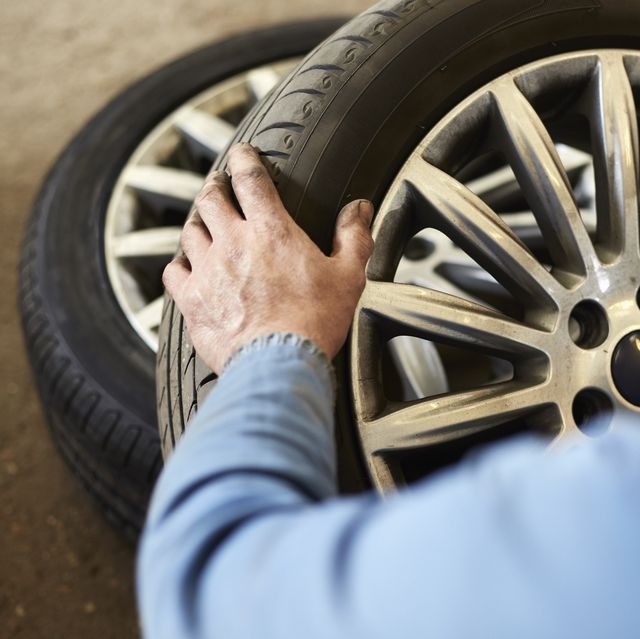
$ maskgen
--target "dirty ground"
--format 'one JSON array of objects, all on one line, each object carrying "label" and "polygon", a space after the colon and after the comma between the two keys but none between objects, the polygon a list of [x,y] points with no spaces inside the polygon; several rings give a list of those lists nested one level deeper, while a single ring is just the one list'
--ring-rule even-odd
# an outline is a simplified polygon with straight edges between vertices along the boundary
[{"label": "dirty ground", "polygon": [[42,0],[7,0],[0,5],[0,207],[3,224],[0,278],[3,301],[0,306],[0,579],[0,638],[128,639],[138,636],[134,599],[133,574],[134,549],[126,545],[103,519],[58,457],[48,437],[22,347],[16,308],[16,265],[22,228],[35,192],[48,167],[71,136],[98,108],[132,81],[176,57],[227,34],[302,17],[355,13],[371,4],[366,0],[253,0],[240,3],[228,0],[142,0],[133,3],[126,0],[65,0],[53,3]]}]

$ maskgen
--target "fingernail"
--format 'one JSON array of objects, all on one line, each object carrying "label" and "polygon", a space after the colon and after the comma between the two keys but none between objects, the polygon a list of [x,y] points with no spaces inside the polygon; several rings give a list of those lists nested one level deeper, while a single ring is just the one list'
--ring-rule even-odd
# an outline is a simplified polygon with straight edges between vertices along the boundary
[{"label": "fingernail", "polygon": [[372,220],[374,210],[373,206],[371,202],[367,200],[360,200],[358,204],[358,212],[362,220],[369,226]]}]

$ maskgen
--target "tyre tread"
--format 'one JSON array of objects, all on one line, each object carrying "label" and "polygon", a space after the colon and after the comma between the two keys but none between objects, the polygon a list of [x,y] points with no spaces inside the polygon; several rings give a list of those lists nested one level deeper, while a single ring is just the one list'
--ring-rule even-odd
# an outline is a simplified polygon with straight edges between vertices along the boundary
[{"label": "tyre tread", "polygon": [[[267,159],[271,175],[280,190],[286,185],[292,157],[301,148],[331,101],[369,56],[416,16],[436,7],[443,0],[384,0],[369,10],[355,17],[312,51],[294,71],[246,119],[236,133],[233,142],[249,142]],[[165,373],[157,377],[158,414],[165,458],[170,454],[180,436],[215,382],[215,378],[196,354],[191,385],[187,383],[188,371],[174,370],[170,364],[172,347],[182,353],[189,336],[180,323],[174,321],[175,314],[179,314],[174,302],[167,296],[165,306],[166,313],[160,326],[161,354],[157,364]],[[217,163],[217,168],[223,168],[224,156]],[[183,416],[188,405],[186,422]]]}]

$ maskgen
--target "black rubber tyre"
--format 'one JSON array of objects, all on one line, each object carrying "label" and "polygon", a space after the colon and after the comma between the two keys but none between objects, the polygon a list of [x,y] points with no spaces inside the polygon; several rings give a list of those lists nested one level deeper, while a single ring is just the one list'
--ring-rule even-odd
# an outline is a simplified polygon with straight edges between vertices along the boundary
[{"label": "black rubber tyre", "polygon": [[[288,211],[324,251],[330,248],[336,214],[349,199],[362,196],[379,203],[396,172],[422,137],[448,110],[486,82],[519,65],[563,52],[598,47],[640,48],[640,6],[635,0],[414,0],[385,0],[347,24],[314,51],[238,133],[238,139],[256,145],[271,162],[273,175]],[[165,306],[158,363],[159,420],[164,448],[170,450],[211,385],[212,377],[194,354],[179,313],[171,303]],[[348,387],[348,373],[343,355],[336,361],[340,390],[338,401],[338,434],[344,484],[347,489],[365,485],[366,479],[354,442]]]},{"label": "black rubber tyre", "polygon": [[163,118],[198,93],[228,77],[270,62],[303,55],[345,21],[338,19],[325,19],[280,26],[244,34],[203,48],[163,68],[134,85],[110,103],[80,131],[54,165],[37,198],[27,228],[20,269],[20,305],[27,348],[53,438],[67,462],[110,519],[131,538],[135,538],[143,522],[151,490],[162,465],[155,408],[155,356],[126,320],[112,293],[106,271],[103,236],[106,210],[116,179],[136,146]]}]

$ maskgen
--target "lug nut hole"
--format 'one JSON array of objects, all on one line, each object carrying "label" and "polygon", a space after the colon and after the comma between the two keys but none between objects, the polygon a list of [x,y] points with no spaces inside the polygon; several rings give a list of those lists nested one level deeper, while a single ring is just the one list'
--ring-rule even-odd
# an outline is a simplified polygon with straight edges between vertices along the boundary
[{"label": "lug nut hole", "polygon": [[574,343],[578,346],[584,349],[591,349],[601,345],[607,337],[609,332],[609,328],[606,313],[600,304],[594,301],[583,301],[576,305],[572,311],[569,318],[569,333]]},{"label": "lug nut hole", "polygon": [[572,413],[575,422],[580,431],[590,436],[595,437],[602,435],[609,429],[613,414],[613,402],[606,393],[594,388],[582,389],[575,397],[572,406]]}]

